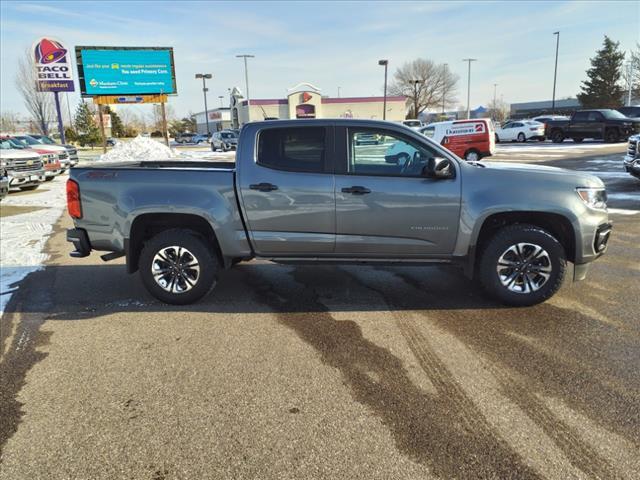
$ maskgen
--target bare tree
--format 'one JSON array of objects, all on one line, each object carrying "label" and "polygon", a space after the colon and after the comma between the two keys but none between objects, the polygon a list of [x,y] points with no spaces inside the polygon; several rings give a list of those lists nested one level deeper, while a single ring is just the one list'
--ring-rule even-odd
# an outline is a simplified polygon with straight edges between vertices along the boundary
[{"label": "bare tree", "polygon": [[48,134],[48,125],[54,118],[54,112],[53,97],[50,92],[40,92],[37,88],[37,77],[34,58],[30,49],[26,49],[24,58],[19,61],[15,80],[16,85],[22,96],[26,107],[38,128],[42,134]]},{"label": "bare tree", "polygon": [[419,114],[428,108],[443,108],[455,104],[458,76],[450,71],[445,64],[438,64],[428,59],[417,59],[406,63],[396,70],[392,81],[389,87],[390,94],[406,96],[410,101],[412,107],[407,118],[417,118]]},{"label": "bare tree", "polygon": [[488,102],[488,111],[490,114],[492,119],[498,122],[502,122],[508,118],[510,113],[510,105],[501,98],[497,98],[494,103],[493,99]]},{"label": "bare tree", "polygon": [[636,99],[640,99],[640,43],[636,43],[636,49],[628,52],[629,54],[629,58],[624,66],[622,70],[622,77],[625,88],[625,101],[627,97],[629,86],[631,84],[632,96],[632,100]]},{"label": "bare tree", "polygon": [[20,119],[18,114],[10,111],[0,113],[0,132],[13,132],[17,131],[20,124]]}]

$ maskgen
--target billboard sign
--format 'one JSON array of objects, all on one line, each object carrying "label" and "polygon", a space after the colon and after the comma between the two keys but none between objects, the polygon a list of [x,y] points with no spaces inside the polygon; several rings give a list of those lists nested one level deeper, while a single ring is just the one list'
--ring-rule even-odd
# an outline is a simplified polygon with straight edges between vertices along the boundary
[{"label": "billboard sign", "polygon": [[119,95],[118,96],[134,95],[177,94],[172,48],[146,47],[87,47],[77,46],[76,55],[81,94],[87,96]]},{"label": "billboard sign", "polygon": [[69,59],[68,50],[57,40],[49,38],[42,38],[34,43],[32,49],[34,56],[34,62],[36,71],[37,89],[42,92],[74,92],[73,69]]}]

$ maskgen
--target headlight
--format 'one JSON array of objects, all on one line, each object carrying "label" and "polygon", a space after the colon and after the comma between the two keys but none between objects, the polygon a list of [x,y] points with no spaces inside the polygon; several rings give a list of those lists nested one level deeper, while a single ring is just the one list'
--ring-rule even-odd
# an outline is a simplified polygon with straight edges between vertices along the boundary
[{"label": "headlight", "polygon": [[607,207],[606,203],[607,199],[607,195],[604,188],[577,188],[576,190],[578,194],[585,204],[589,207],[594,209],[605,210]]},{"label": "headlight", "polygon": [[4,160],[0,160],[0,167],[6,167],[8,164],[8,162]]}]

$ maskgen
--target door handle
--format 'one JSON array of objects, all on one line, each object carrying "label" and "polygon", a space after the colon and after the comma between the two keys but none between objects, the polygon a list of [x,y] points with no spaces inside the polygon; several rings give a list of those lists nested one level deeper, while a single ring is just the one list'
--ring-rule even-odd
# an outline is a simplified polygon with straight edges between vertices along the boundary
[{"label": "door handle", "polygon": [[351,187],[345,187],[340,190],[344,193],[350,193],[354,195],[361,195],[371,193],[371,190],[365,187],[361,186],[353,186]]},{"label": "door handle", "polygon": [[253,190],[257,190],[263,192],[267,192],[275,190],[279,189],[278,188],[277,186],[270,183],[262,182],[264,183],[254,184],[250,184],[249,188]]}]

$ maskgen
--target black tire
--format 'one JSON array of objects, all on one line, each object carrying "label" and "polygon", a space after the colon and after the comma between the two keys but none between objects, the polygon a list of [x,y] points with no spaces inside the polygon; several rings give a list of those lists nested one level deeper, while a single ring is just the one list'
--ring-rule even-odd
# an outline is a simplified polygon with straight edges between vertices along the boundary
[{"label": "black tire", "polygon": [[476,150],[475,149],[471,149],[466,152],[464,157],[466,161],[471,161],[475,162],[480,161],[482,157],[480,153]]},{"label": "black tire", "polygon": [[560,130],[554,130],[551,134],[551,139],[553,143],[561,143],[563,142],[565,138],[563,132]]},{"label": "black tire", "polygon": [[56,177],[51,176],[53,177],[46,177],[45,180],[47,182],[51,181]]},{"label": "black tire", "polygon": [[19,187],[21,191],[32,191],[37,189],[41,185],[37,184],[35,185],[26,186],[22,187]]},{"label": "black tire", "polygon": [[525,143],[527,141],[526,136],[523,132],[520,132],[517,137],[517,141],[521,143]]},{"label": "black tire", "polygon": [[[178,305],[190,304],[200,299],[214,287],[217,280],[218,267],[218,261],[211,245],[208,245],[204,238],[192,230],[178,229],[164,231],[146,241],[140,255],[139,266],[140,275],[143,283],[151,295],[163,302]],[[181,292],[167,291],[157,283],[152,272],[154,264],[154,257],[165,249],[174,246],[186,249],[196,261],[199,268],[199,273],[191,289]]]},{"label": "black tire", "polygon": [[[487,243],[480,254],[478,277],[485,291],[492,297],[504,304],[512,306],[531,306],[545,301],[555,294],[562,284],[566,269],[566,255],[563,247],[558,240],[545,230],[536,226],[525,224],[513,224],[500,229]],[[511,248],[523,243],[530,244],[541,247],[546,254],[533,262],[528,268],[550,268],[549,275],[546,281],[541,283],[537,290],[532,289],[528,292],[513,291],[503,284],[498,271],[498,261]],[[522,280],[522,288],[526,288],[523,276],[518,276],[515,268],[510,270],[507,266],[502,270],[509,279],[513,273],[516,281],[511,282],[514,289],[518,287],[518,281]],[[543,278],[529,272],[528,276],[533,277],[533,281]],[[529,250],[523,251],[523,256],[528,256],[532,247],[522,247]],[[527,268],[527,262],[520,268]]]},{"label": "black tire", "polygon": [[547,139],[544,136],[542,137],[538,137],[537,141],[538,140],[539,142],[543,142]]},{"label": "black tire", "polygon": [[574,143],[582,143],[584,140],[584,138],[574,138],[572,139]]},{"label": "black tire", "polygon": [[618,143],[620,140],[620,135],[618,130],[616,129],[610,129],[606,131],[605,138],[606,142],[611,143]]},{"label": "black tire", "polygon": [[499,143],[500,141],[498,134],[496,132],[495,137],[495,143]]}]

